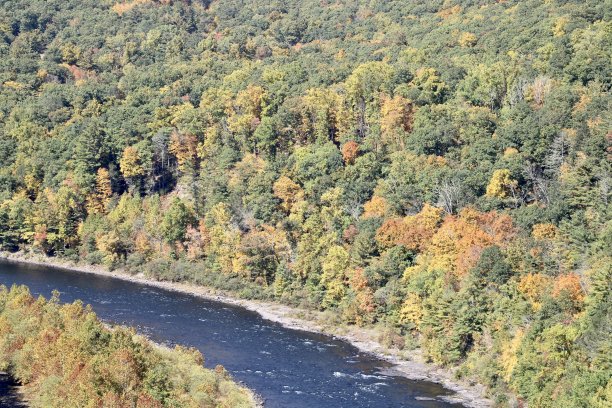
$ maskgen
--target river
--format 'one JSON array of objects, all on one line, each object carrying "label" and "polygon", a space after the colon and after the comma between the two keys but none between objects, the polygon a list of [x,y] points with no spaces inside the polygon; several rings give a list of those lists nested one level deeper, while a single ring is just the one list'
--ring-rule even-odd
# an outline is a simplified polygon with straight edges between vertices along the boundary
[{"label": "river", "polygon": [[207,368],[221,363],[237,379],[260,395],[265,402],[265,407],[276,408],[374,407],[378,408],[407,407],[460,407],[442,400],[453,393],[436,383],[412,380],[389,374],[390,363],[361,352],[350,344],[327,336],[286,328],[276,323],[265,320],[256,313],[234,306],[164,289],[107,277],[42,266],[0,261],[0,284],[9,286],[15,284],[27,285],[33,294],[49,297],[54,289],[59,289],[63,303],[79,299],[92,306],[97,315],[105,322],[132,326],[156,342],[169,345],[180,344],[195,347],[204,354]]}]

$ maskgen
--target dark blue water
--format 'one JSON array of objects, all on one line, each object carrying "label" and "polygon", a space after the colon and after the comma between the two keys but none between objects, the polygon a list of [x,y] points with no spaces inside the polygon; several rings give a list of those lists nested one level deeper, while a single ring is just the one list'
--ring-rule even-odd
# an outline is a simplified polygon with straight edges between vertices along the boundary
[{"label": "dark blue water", "polygon": [[0,408],[25,408],[27,407],[21,399],[19,394],[17,390],[17,384],[7,375],[3,373],[0,373]]},{"label": "dark blue water", "polygon": [[155,287],[55,268],[0,261],[0,285],[23,284],[29,286],[31,293],[48,297],[55,288],[61,292],[61,301],[68,302],[78,299],[90,304],[101,319],[108,322],[133,326],[153,340],[165,344],[181,344],[196,347],[205,355],[205,366],[212,367],[221,363],[237,379],[260,395],[265,401],[265,407],[323,408],[328,407],[443,407],[460,406],[447,403],[440,398],[452,393],[435,383],[409,380],[403,377],[389,374],[390,364],[364,353],[347,343],[325,336],[286,328],[263,319],[256,313],[237,307]]}]

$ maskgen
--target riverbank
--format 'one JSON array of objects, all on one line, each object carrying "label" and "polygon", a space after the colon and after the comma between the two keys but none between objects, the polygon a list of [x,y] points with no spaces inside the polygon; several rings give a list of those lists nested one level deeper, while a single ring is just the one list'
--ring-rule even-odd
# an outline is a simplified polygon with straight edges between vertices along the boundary
[{"label": "riverbank", "polygon": [[[242,382],[232,377],[232,381],[241,387],[246,390],[254,405],[254,408],[264,408],[264,404],[265,400],[257,393]],[[173,349],[167,345],[155,341],[147,335],[141,334],[137,335],[141,337],[155,348],[165,353],[172,353]],[[112,331],[118,328],[129,329],[128,326],[103,323],[103,325],[107,330]],[[1,402],[2,391],[1,387],[2,383],[2,372],[0,372],[0,402]],[[26,407],[26,405],[20,406],[15,404],[15,408]],[[13,405],[7,405],[6,408],[13,408]],[[0,403],[0,407],[2,408],[5,406]],[[8,259],[1,256],[0,259]],[[23,263],[30,263],[26,261]]]},{"label": "riverbank", "polygon": [[[264,399],[257,393],[242,382],[232,378],[233,382],[241,387],[246,391],[250,398],[253,402],[255,408],[264,408]],[[167,345],[159,343],[155,341],[149,337],[143,334],[138,334],[154,347],[161,351],[165,353],[172,353],[173,349]],[[114,330],[118,327],[125,329],[129,327],[121,325],[117,326],[108,324],[103,325],[109,330]],[[2,408],[1,404],[0,408]]]},{"label": "riverbank", "polygon": [[81,272],[111,277],[137,283],[145,284],[193,295],[208,299],[242,307],[258,313],[265,319],[279,323],[288,328],[326,334],[350,343],[362,351],[369,353],[394,364],[389,374],[401,375],[414,380],[425,380],[439,383],[457,394],[445,397],[447,401],[461,403],[469,407],[489,407],[493,403],[484,396],[485,387],[455,379],[452,370],[440,368],[424,362],[419,350],[410,351],[386,348],[378,341],[380,333],[373,329],[332,325],[324,313],[290,307],[278,303],[241,299],[232,294],[209,288],[186,283],[178,283],[152,280],[142,274],[132,275],[118,271],[111,272],[100,266],[86,265],[78,265],[66,260],[25,253],[0,253],[0,258],[12,261],[63,268]]}]

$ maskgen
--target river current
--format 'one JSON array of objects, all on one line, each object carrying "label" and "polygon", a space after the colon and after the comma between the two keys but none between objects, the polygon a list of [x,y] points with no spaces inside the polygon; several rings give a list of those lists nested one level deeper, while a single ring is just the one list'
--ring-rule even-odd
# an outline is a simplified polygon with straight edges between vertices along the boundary
[{"label": "river current", "polygon": [[376,408],[409,407],[460,407],[443,400],[452,392],[435,383],[411,380],[389,373],[391,364],[364,353],[347,343],[327,336],[286,328],[262,318],[256,313],[243,308],[159,288],[103,276],[82,273],[57,268],[0,261],[0,284],[8,286],[15,284],[27,285],[33,294],[49,297],[54,289],[60,290],[62,302],[71,302],[77,299],[91,305],[99,317],[105,322],[132,326],[154,341],[169,345],[180,344],[197,348],[204,354],[207,368],[222,364],[238,380],[261,396],[267,408],[281,408],[369,407]]}]

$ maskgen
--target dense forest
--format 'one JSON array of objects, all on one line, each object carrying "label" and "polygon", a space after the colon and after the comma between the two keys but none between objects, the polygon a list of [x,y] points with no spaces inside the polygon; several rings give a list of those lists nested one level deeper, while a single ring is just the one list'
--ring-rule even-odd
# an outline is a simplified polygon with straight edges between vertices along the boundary
[{"label": "dense forest", "polygon": [[[344,323],[380,327],[389,346],[423,349],[430,362],[458,368],[456,373],[486,384],[499,405],[506,406],[510,394],[534,407],[609,407],[612,402],[612,224],[610,214],[612,139],[610,92],[612,76],[612,7],[609,1],[366,0],[223,0],[0,0],[0,247],[6,251],[28,250],[145,274],[156,279],[191,282],[231,290],[240,295],[330,311]],[[121,330],[109,336],[131,342]]]},{"label": "dense forest", "polygon": [[57,292],[51,299],[34,298],[25,286],[14,286],[10,290],[0,285],[0,370],[6,370],[24,385],[23,390],[29,406],[45,408],[86,407],[141,408],[186,407],[244,408],[256,406],[252,394],[234,383],[221,365],[212,370],[203,368],[203,357],[197,350],[184,348],[166,349],[156,345],[124,328],[108,328],[103,325],[89,307],[85,307],[79,302],[60,306]]}]

